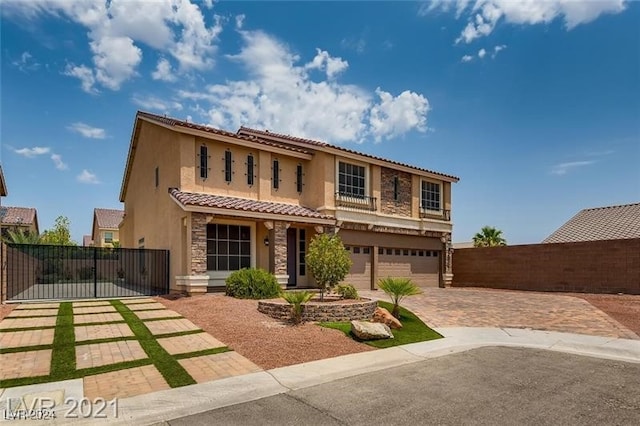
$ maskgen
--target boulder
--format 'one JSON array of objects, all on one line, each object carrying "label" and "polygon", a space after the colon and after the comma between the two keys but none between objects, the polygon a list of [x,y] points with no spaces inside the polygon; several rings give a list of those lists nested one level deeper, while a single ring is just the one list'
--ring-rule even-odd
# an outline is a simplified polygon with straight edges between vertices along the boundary
[{"label": "boulder", "polygon": [[402,328],[401,322],[396,318],[386,309],[381,307],[377,307],[374,313],[372,320],[373,322],[386,324],[388,326],[392,329],[398,329]]},{"label": "boulder", "polygon": [[360,321],[351,321],[351,331],[358,339],[363,340],[372,340],[393,338],[394,337],[390,329],[387,325],[380,323]]}]

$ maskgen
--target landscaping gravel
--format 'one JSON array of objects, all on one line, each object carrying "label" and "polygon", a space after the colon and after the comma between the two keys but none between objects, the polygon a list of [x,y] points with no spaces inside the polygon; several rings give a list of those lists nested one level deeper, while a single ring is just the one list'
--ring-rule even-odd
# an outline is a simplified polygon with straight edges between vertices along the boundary
[{"label": "landscaping gravel", "polygon": [[4,318],[10,314],[17,305],[18,304],[0,304],[0,320],[4,319]]},{"label": "landscaping gravel", "polygon": [[640,295],[622,295],[600,294],[589,294],[569,293],[568,295],[584,299],[597,308],[601,310],[640,336]]},{"label": "landscaping gravel", "polygon": [[369,346],[352,340],[339,331],[318,326],[312,323],[295,326],[273,319],[257,311],[257,301],[236,299],[219,294],[208,294],[203,296],[178,298],[174,300],[170,297],[157,297],[156,299],[170,309],[179,313],[236,351],[264,369],[269,369],[360,352],[375,350]]}]

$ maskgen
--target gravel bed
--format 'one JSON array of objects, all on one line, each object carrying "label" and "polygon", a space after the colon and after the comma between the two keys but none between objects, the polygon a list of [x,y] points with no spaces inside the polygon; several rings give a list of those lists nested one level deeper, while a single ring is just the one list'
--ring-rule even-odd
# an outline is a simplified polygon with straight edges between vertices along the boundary
[{"label": "gravel bed", "polygon": [[597,308],[601,310],[617,321],[631,330],[640,336],[640,295],[623,295],[601,294],[590,294],[568,293],[568,295],[584,299]]},{"label": "gravel bed", "polygon": [[0,320],[4,319],[5,317],[9,315],[9,313],[13,311],[17,305],[18,304],[0,304]]},{"label": "gravel bed", "polygon": [[236,299],[219,294],[208,294],[202,296],[177,298],[173,300],[169,297],[161,297],[155,298],[168,308],[181,314],[228,346],[264,369],[269,369],[376,349],[367,345],[353,341],[340,331],[321,327],[313,323],[308,323],[296,326],[273,319],[257,311],[257,301]]}]

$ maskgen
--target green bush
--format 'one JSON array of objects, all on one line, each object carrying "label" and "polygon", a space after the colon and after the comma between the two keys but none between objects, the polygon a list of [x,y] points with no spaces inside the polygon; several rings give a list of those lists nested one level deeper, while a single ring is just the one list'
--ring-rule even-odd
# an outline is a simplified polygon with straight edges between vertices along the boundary
[{"label": "green bush", "polygon": [[308,302],[314,295],[314,293],[307,291],[287,291],[282,294],[282,296],[291,306],[292,314],[292,318],[293,322],[297,324],[301,322],[302,318],[302,305]]},{"label": "green bush", "polygon": [[246,299],[266,299],[279,297],[281,293],[281,288],[274,276],[263,269],[243,269],[232,273],[226,280],[226,295],[237,298]]},{"label": "green bush", "polygon": [[341,284],[336,287],[335,292],[340,295],[343,299],[358,299],[359,297],[358,293],[356,289],[353,285],[349,284]]},{"label": "green bush", "polygon": [[344,247],[340,237],[336,235],[318,234],[311,241],[305,258],[307,266],[321,292],[321,300],[323,300],[324,292],[331,289],[346,277],[352,265],[349,253]]}]

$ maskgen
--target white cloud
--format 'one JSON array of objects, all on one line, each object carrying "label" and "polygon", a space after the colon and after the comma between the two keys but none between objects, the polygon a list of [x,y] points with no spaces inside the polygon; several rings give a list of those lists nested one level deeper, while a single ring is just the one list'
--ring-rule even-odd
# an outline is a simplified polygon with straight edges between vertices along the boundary
[{"label": "white cloud", "polygon": [[590,160],[586,161],[578,161],[561,163],[554,165],[551,169],[551,174],[560,176],[564,175],[573,170],[577,168],[582,167],[588,166],[595,163],[595,161]]},{"label": "white cloud", "polygon": [[456,9],[456,18],[467,16],[467,24],[455,42],[469,43],[478,38],[491,34],[498,22],[504,19],[505,23],[524,25],[547,24],[556,19],[563,19],[566,30],[570,30],[579,25],[589,23],[604,14],[613,13],[619,13],[625,10],[628,0],[606,0],[588,1],[566,0],[477,0],[473,2],[466,0],[445,1],[439,0],[420,7],[419,14],[424,15],[439,10],[448,12],[455,3]]},{"label": "white cloud", "polygon": [[244,14],[240,14],[235,16],[235,23],[236,29],[242,29],[243,27],[245,18],[246,18]]},{"label": "white cloud", "polygon": [[52,154],[50,158],[53,162],[57,170],[66,170],[68,169],[68,165],[62,161],[62,156],[57,154]]},{"label": "white cloud", "polygon": [[485,49],[483,48],[478,51],[478,56],[480,59],[484,58],[484,57],[486,54],[487,53]]},{"label": "white cloud", "polygon": [[23,52],[18,60],[12,62],[12,65],[16,67],[23,72],[34,71],[38,69],[40,65],[33,57],[28,51]]},{"label": "white cloud", "polygon": [[78,182],[88,184],[99,184],[100,182],[95,174],[92,173],[86,169],[83,169],[82,171],[76,178]]},{"label": "white cloud", "polygon": [[473,56],[469,55],[465,55],[461,58],[461,62],[469,62],[473,60]]},{"label": "white cloud", "polygon": [[[7,16],[18,15],[28,19],[36,19],[44,14],[70,20],[86,28],[92,57],[92,66],[71,64],[66,67],[65,74],[81,79],[83,90],[89,93],[98,93],[93,85],[98,84],[112,90],[118,90],[124,82],[137,75],[136,70],[142,60],[142,51],[138,45],[142,43],[169,55],[176,59],[182,72],[210,69],[214,64],[218,36],[222,30],[222,20],[215,15],[212,23],[208,25],[199,5],[188,0],[164,0],[156,1],[134,0],[31,0],[27,2],[4,2],[3,7]],[[209,2],[202,6],[210,8],[214,2]]]},{"label": "white cloud", "polygon": [[[201,114],[209,125],[229,129],[235,129],[243,125],[336,143],[347,142],[361,142],[367,138],[378,140],[398,136],[412,130],[421,131],[426,130],[427,98],[407,90],[396,97],[380,89],[374,94],[354,85],[342,84],[337,80],[338,73],[347,69],[347,62],[339,58],[333,58],[329,53],[318,50],[312,61],[306,64],[285,44],[262,31],[239,31],[244,43],[238,54],[228,57],[248,71],[248,78],[208,86],[200,90],[178,92],[178,97],[194,106],[184,105]],[[326,79],[311,79],[310,69],[323,69],[326,73]]]},{"label": "white cloud", "polygon": [[367,44],[364,36],[359,37],[353,37],[345,38],[341,40],[341,47],[349,50],[353,50],[360,54],[364,52]]},{"label": "white cloud", "polygon": [[51,151],[49,147],[41,147],[35,146],[37,147],[29,148],[25,147],[25,148],[18,149],[14,149],[14,152],[25,157],[29,158],[33,158],[37,156],[47,154]]},{"label": "white cloud", "polygon": [[161,58],[158,62],[156,69],[151,75],[154,80],[159,80],[167,82],[173,82],[177,80],[176,76],[173,74],[171,65],[169,61],[165,58]]},{"label": "white cloud", "polygon": [[143,97],[142,95],[138,94],[134,94],[131,100],[135,104],[144,109],[150,111],[167,112],[179,110],[184,109],[181,103],[171,100],[165,100],[152,96]]},{"label": "white cloud", "polygon": [[505,44],[501,45],[497,45],[495,46],[493,51],[492,58],[495,58],[499,52],[507,48],[507,45],[503,45]]},{"label": "white cloud", "polygon": [[72,131],[81,135],[87,138],[100,139],[104,139],[106,136],[106,132],[104,129],[90,126],[90,125],[80,122],[76,122],[66,127],[68,130]]}]

